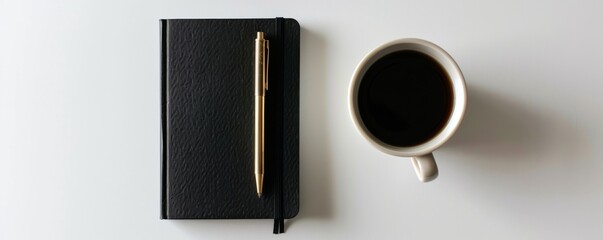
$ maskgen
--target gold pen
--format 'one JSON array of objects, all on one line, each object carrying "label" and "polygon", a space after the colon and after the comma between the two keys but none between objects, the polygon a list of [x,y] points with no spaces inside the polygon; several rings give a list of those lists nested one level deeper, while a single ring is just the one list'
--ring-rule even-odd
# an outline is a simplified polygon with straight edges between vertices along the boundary
[{"label": "gold pen", "polygon": [[264,147],[265,139],[264,135],[265,131],[264,126],[265,98],[265,94],[268,89],[268,40],[264,39],[264,32],[257,32],[257,37],[255,41],[255,116],[255,175],[256,185],[258,197],[261,197],[263,188],[264,170]]}]

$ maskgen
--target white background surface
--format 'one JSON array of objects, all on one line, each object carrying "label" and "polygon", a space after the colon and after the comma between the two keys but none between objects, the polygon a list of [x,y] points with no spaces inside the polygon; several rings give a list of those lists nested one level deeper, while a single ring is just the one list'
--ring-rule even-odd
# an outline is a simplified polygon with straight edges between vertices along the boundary
[{"label": "white background surface", "polygon": [[[602,70],[603,58],[603,1],[399,1],[363,3],[356,1],[56,1],[0,1],[0,239],[311,239],[601,239],[603,235],[603,153]],[[301,211],[297,218],[289,222],[286,235],[272,236],[272,220],[204,221],[159,221],[159,113],[159,18],[266,17],[295,17],[301,24]],[[420,37],[434,42],[450,52],[465,73],[469,92],[468,115],[454,139],[435,152],[441,175],[434,183],[419,184],[408,159],[389,156],[375,150],[355,131],[347,109],[348,82],[356,65],[366,53],[383,42],[405,37]]]}]

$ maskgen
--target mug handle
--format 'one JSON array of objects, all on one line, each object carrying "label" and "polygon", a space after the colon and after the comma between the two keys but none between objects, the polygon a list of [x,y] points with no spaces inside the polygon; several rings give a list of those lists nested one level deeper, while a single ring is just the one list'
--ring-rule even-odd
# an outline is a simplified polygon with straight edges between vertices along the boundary
[{"label": "mug handle", "polygon": [[434,154],[430,153],[425,155],[413,157],[411,159],[416,173],[418,177],[421,182],[428,182],[434,180],[438,175],[438,169],[433,155]]}]

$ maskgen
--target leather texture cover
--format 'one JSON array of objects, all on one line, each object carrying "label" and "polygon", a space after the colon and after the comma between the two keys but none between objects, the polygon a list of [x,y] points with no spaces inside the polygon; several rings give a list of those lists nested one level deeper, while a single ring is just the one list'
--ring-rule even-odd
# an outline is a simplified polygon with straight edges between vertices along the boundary
[{"label": "leather texture cover", "polygon": [[[162,192],[161,219],[230,219],[273,218],[279,197],[277,187],[282,185],[281,206],[283,218],[293,218],[299,211],[299,24],[293,19],[282,19],[280,32],[275,19],[161,19],[161,75],[161,125],[162,139],[161,186]],[[254,43],[257,31],[263,31],[270,44],[269,55],[269,87],[266,98],[266,150],[264,192],[262,198],[257,198],[254,176]],[[282,175],[277,176],[277,168],[282,168]]]}]

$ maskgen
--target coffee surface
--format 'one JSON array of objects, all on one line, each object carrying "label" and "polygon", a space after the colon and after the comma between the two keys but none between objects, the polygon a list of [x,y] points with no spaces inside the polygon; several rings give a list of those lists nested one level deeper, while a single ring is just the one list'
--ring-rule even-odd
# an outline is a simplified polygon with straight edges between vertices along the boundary
[{"label": "coffee surface", "polygon": [[446,124],[451,114],[453,99],[451,81],[448,75],[442,66],[428,55],[413,50],[405,50],[388,54],[372,64],[361,80],[358,93],[358,106],[360,115],[365,126],[371,134],[380,140],[390,145],[404,147],[419,145],[429,140],[439,133]]}]

